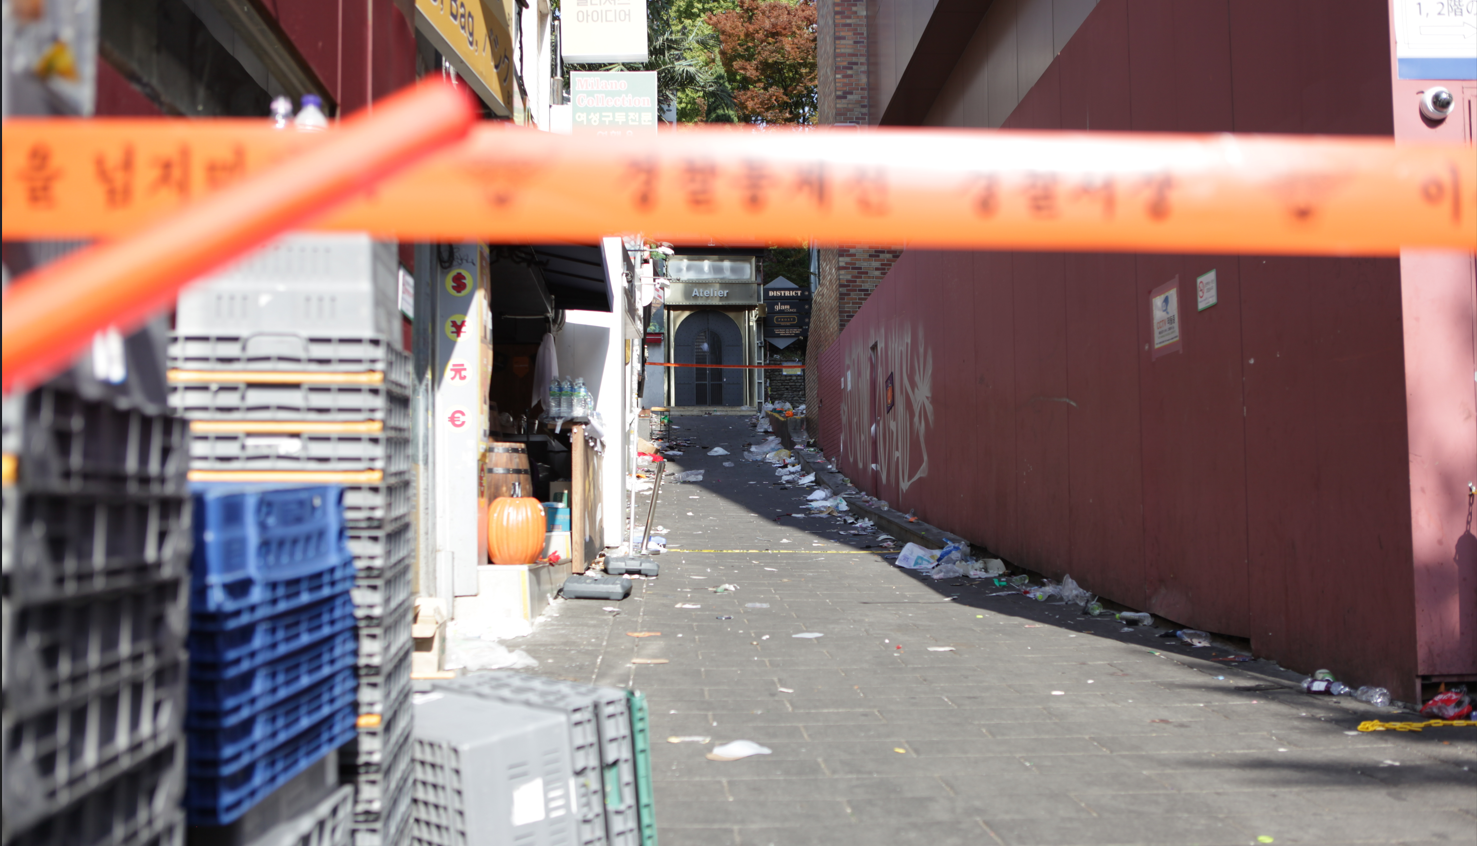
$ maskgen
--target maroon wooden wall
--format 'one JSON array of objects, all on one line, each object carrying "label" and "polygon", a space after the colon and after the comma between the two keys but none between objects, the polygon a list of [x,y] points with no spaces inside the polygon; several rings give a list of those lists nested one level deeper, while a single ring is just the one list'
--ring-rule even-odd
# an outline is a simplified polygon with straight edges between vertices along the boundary
[{"label": "maroon wooden wall", "polygon": [[348,114],[415,81],[415,37],[411,22],[392,0],[339,0],[335,2],[294,2],[290,0],[262,0],[262,5],[276,20],[302,57],[334,97],[342,114]]},{"label": "maroon wooden wall", "polygon": [[[1257,652],[1303,670],[1325,667],[1354,682],[1384,685],[1406,700],[1414,699],[1415,650],[1400,278],[1397,260],[1225,256],[908,252],[844,331],[821,376],[829,384],[851,370],[853,387],[821,410],[842,434],[830,444],[848,474],[895,506],[986,546],[1020,565],[1057,577],[1070,573],[1088,589],[1186,625],[1250,638]],[[1389,79],[1386,5],[1382,2],[1103,0],[1014,112],[1006,128],[1390,134]],[[1150,291],[1177,276],[1180,281],[1183,352],[1150,359]],[[870,354],[878,346],[880,390],[893,373],[897,405],[881,415],[879,471],[870,470]],[[1219,277],[1219,305],[1196,313],[1193,281],[1213,268]]]}]

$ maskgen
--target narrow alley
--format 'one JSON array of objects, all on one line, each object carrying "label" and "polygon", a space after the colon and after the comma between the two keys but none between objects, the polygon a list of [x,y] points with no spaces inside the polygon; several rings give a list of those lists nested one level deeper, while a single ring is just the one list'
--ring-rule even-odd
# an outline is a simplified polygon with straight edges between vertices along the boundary
[{"label": "narrow alley", "polygon": [[[702,483],[665,485],[655,517],[670,542],[657,579],[639,581],[625,602],[566,600],[527,637],[508,642],[541,661],[534,673],[645,691],[651,710],[656,812],[662,846],[693,844],[975,844],[1474,842],[1477,832],[1477,728],[1432,728],[1421,733],[1357,732],[1361,720],[1411,718],[1349,700],[1305,695],[1295,675],[1264,661],[1236,662],[1225,648],[1193,649],[1150,628],[1125,630],[1118,624],[954,579],[937,582],[897,569],[875,552],[860,552],[838,517],[799,517],[808,488],[777,489],[771,465],[741,459],[744,444],[756,440],[749,417],[673,417],[674,435],[697,440],[668,470],[705,469]],[[712,747],[742,738],[773,751],[736,761],[707,760]],[[717,445],[732,455],[706,456]]]}]

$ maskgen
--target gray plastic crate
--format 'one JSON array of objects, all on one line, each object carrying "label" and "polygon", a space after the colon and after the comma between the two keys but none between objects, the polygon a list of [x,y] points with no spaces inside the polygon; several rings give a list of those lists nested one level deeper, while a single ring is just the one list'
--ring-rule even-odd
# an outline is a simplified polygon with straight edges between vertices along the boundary
[{"label": "gray plastic crate", "polygon": [[501,702],[545,709],[563,714],[569,727],[577,794],[576,809],[594,808],[595,816],[582,809],[581,818],[603,825],[608,842],[614,846],[640,846],[635,773],[635,749],[626,691],[512,672],[470,673],[457,679],[436,684],[434,689],[459,692]]},{"label": "gray plastic crate", "polygon": [[17,487],[28,493],[79,493],[91,495],[124,494],[142,496],[185,495],[188,491],[187,421],[178,417],[117,406],[109,402],[87,400],[75,392],[41,386],[7,404],[4,451],[15,456],[17,464]]},{"label": "gray plastic crate", "polygon": [[413,816],[410,842],[416,846],[549,846],[569,844],[584,846],[606,842],[599,828],[582,831],[570,791],[570,775],[573,769],[569,734],[564,715],[553,710],[506,703],[444,689],[417,696],[412,781]]},{"label": "gray plastic crate", "polygon": [[183,792],[185,747],[181,740],[161,749],[124,773],[96,786],[72,804],[39,820],[34,820],[22,831],[11,816],[24,813],[26,809],[6,804],[7,846],[183,846],[185,825],[180,803]]},{"label": "gray plastic crate", "polygon": [[386,433],[408,433],[410,426],[410,400],[406,393],[394,386],[374,385],[292,384],[286,385],[237,382],[216,383],[175,383],[170,387],[170,407],[176,413],[194,420],[265,421],[285,420],[323,422],[382,421]]},{"label": "gray plastic crate", "polygon": [[193,470],[352,471],[383,470],[387,481],[399,475],[408,474],[411,468],[410,441],[406,436],[378,434],[257,434],[193,432],[190,438],[190,463]]},{"label": "gray plastic crate", "polygon": [[407,638],[406,643],[391,650],[387,661],[382,665],[357,667],[358,679],[357,701],[359,714],[382,714],[402,690],[411,687],[410,672],[413,638]]},{"label": "gray plastic crate", "polygon": [[162,750],[177,748],[183,758],[181,735],[185,702],[185,667],[183,657],[148,674],[94,690],[89,696],[51,710],[23,717],[6,710],[0,721],[3,732],[3,786],[6,830],[24,828],[64,809],[122,775],[144,765]]},{"label": "gray plastic crate", "polygon": [[7,601],[5,611],[5,708],[7,715],[19,717],[49,713],[74,700],[98,697],[120,685],[178,666],[187,635],[189,595],[186,576],[179,576],[139,587],[77,599],[31,605]]},{"label": "gray plastic crate", "polygon": [[396,749],[412,729],[413,714],[411,706],[411,688],[407,686],[392,693],[389,705],[381,715],[381,721],[376,725],[361,725],[357,730],[356,738],[342,748],[343,760],[356,768],[382,766],[388,763],[387,754]]},{"label": "gray plastic crate", "polygon": [[401,318],[398,307],[398,261],[395,243],[373,241],[368,235],[357,233],[306,233],[285,235],[217,274],[194,282],[182,292],[177,304],[175,326],[181,334],[215,332],[340,332],[346,334],[387,334],[401,331]]},{"label": "gray plastic crate", "polygon": [[409,518],[412,509],[413,493],[410,479],[375,485],[349,485],[344,487],[344,511],[346,524],[356,529],[368,529],[394,527]]},{"label": "gray plastic crate", "polygon": [[9,595],[17,602],[34,603],[88,595],[188,574],[191,544],[190,501],[187,497],[147,497],[26,494],[15,488],[5,489],[3,572],[7,575]]},{"label": "gray plastic crate", "polygon": [[251,846],[348,846],[351,835],[354,788],[346,785],[339,788],[330,796],[308,812],[271,830],[254,842]]},{"label": "gray plastic crate", "polygon": [[392,335],[362,335],[337,333],[326,326],[303,333],[274,331],[240,334],[211,332],[195,334],[177,333],[171,336],[169,351],[170,367],[183,370],[357,372],[383,372],[383,384],[404,392],[411,387],[411,357],[399,348],[402,333],[399,329]]},{"label": "gray plastic crate", "polygon": [[348,532],[348,547],[354,557],[357,576],[382,577],[397,564],[412,555],[415,541],[409,521],[404,520],[385,528],[369,528],[349,527]]},{"label": "gray plastic crate", "polygon": [[405,754],[407,764],[404,773],[404,777],[394,790],[389,810],[380,814],[356,814],[352,830],[352,846],[405,846],[408,842],[411,821],[412,803],[409,761],[410,751],[407,743]]},{"label": "gray plastic crate", "polygon": [[372,823],[383,829],[394,830],[396,821],[387,818],[394,815],[395,803],[402,792],[409,793],[413,729],[406,733],[379,764],[352,765],[345,760],[341,771],[345,781],[352,781],[356,788],[354,812],[356,823]]},{"label": "gray plastic crate", "polygon": [[400,608],[412,598],[412,556],[407,552],[397,563],[386,569],[378,571],[383,575],[373,576],[357,575],[353,589],[354,616],[366,625],[371,625],[386,618],[394,610]]},{"label": "gray plastic crate", "polygon": [[412,635],[413,609],[407,583],[407,590],[400,603],[382,616],[375,618],[362,618],[358,620],[357,631],[359,642],[357,665],[362,668],[386,666],[401,655],[408,645],[413,645]]}]

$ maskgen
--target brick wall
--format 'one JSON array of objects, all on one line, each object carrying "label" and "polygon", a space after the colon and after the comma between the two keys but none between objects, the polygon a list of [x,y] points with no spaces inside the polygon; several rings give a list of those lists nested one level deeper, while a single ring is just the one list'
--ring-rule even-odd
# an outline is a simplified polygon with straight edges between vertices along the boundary
[{"label": "brick wall", "polygon": [[798,405],[806,402],[806,376],[799,374],[787,375],[780,371],[769,371],[766,381],[766,400],[772,402],[784,400],[794,405]]},{"label": "brick wall", "polygon": [[[848,124],[864,127],[869,126],[868,61],[866,0],[818,0],[818,107],[820,124]],[[812,316],[807,357],[806,384],[807,403],[812,410],[818,408],[819,357],[839,334],[891,268],[902,250],[847,244],[837,249],[820,249],[818,283],[812,304]],[[818,437],[818,414],[808,417],[812,438]]]}]

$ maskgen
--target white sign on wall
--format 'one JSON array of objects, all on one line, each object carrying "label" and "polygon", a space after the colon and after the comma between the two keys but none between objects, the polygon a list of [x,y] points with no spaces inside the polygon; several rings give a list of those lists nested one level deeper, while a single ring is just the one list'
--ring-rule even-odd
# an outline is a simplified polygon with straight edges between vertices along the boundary
[{"label": "white sign on wall", "polygon": [[1215,269],[1197,277],[1196,284],[1198,310],[1203,311],[1218,304],[1217,278]]},{"label": "white sign on wall", "polygon": [[1150,301],[1153,347],[1151,359],[1156,359],[1165,354],[1181,351],[1181,329],[1179,321],[1178,298],[1178,276],[1169,282],[1153,290]]},{"label": "white sign on wall", "polygon": [[1477,0],[1397,0],[1394,4],[1398,74],[1400,79],[1437,79],[1442,80],[1477,79]]},{"label": "white sign on wall", "polygon": [[568,0],[561,8],[560,33],[560,47],[563,60],[568,63],[599,63],[620,62],[643,63],[648,61],[647,16],[645,0]]}]

